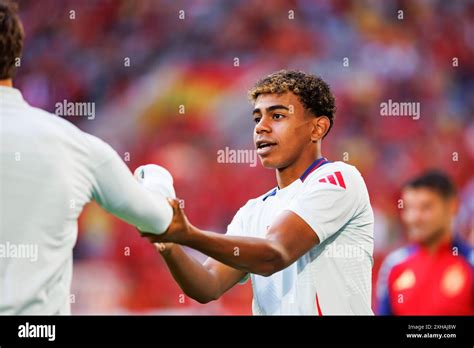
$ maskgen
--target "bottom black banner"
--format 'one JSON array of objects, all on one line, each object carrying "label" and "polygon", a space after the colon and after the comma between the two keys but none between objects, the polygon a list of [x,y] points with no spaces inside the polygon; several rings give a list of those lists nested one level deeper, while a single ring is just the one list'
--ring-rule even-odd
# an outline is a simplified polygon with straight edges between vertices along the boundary
[{"label": "bottom black banner", "polygon": [[319,346],[338,345],[387,344],[395,346],[405,345],[428,346],[446,345],[450,347],[474,347],[474,317],[350,317],[346,316],[320,317],[282,316],[267,317],[197,316],[0,316],[0,348],[35,346],[65,346],[69,345],[82,346],[113,344],[133,347],[146,345],[167,346],[178,344],[196,345],[201,344],[238,345],[259,344],[287,344],[293,346],[300,344],[310,344]]}]

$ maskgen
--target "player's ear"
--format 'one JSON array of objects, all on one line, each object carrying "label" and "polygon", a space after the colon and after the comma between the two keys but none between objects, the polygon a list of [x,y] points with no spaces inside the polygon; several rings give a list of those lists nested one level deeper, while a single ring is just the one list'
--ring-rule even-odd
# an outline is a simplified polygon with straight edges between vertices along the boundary
[{"label": "player's ear", "polygon": [[319,116],[313,117],[312,121],[313,127],[311,137],[312,142],[316,142],[324,137],[329,130],[330,125],[330,121],[328,117],[323,115],[324,116]]}]

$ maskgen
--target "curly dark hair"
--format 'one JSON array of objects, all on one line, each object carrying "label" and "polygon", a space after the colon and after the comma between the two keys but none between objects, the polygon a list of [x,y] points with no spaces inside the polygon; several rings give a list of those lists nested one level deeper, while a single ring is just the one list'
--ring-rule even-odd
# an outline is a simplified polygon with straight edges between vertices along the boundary
[{"label": "curly dark hair", "polygon": [[22,25],[17,14],[17,4],[7,0],[0,0],[0,80],[9,79],[13,77],[15,70],[15,63],[16,59],[21,57],[23,47],[24,33]]},{"label": "curly dark hair", "polygon": [[286,92],[291,92],[298,96],[300,101],[306,109],[316,116],[325,116],[329,118],[330,122],[330,126],[325,136],[327,135],[332,128],[336,112],[335,99],[330,89],[329,85],[318,76],[305,73],[301,71],[284,70],[280,70],[265,77],[259,80],[252,89],[248,91],[249,100],[254,104],[259,95],[271,93],[282,94]]}]

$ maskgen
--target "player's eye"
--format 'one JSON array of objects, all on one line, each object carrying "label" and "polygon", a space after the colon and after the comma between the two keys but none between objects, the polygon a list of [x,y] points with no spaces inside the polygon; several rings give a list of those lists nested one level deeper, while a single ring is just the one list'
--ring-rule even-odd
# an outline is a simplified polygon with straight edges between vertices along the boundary
[{"label": "player's eye", "polygon": [[255,117],[254,120],[255,123],[258,124],[260,122],[261,118],[262,117]]},{"label": "player's eye", "polygon": [[279,114],[277,113],[273,115],[273,118],[277,120],[280,119],[284,118],[284,115],[283,114]]}]

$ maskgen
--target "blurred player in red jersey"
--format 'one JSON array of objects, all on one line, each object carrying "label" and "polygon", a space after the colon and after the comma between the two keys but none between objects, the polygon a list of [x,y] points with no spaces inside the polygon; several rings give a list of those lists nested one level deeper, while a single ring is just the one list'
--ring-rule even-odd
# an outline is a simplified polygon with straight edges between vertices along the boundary
[{"label": "blurred player in red jersey", "polygon": [[456,239],[452,227],[458,208],[458,201],[455,187],[448,177],[440,172],[432,171],[421,176],[408,183],[402,191],[403,204],[402,219],[406,225],[409,239],[413,244],[394,252],[387,257],[381,268],[377,286],[378,314],[387,315],[474,315],[473,255],[473,248]]}]

